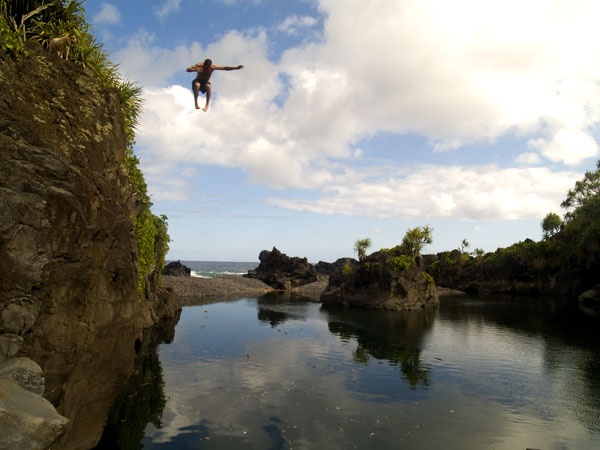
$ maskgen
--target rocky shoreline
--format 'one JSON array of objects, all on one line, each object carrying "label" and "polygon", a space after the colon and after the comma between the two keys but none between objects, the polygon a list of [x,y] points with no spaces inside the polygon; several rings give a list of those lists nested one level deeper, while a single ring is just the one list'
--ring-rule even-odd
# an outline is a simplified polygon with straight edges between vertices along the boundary
[{"label": "rocky shoreline", "polygon": [[[270,293],[280,292],[258,279],[248,278],[238,275],[223,275],[212,278],[186,277],[180,276],[168,276],[162,275],[162,286],[174,292],[184,305],[198,304],[219,298],[224,299],[231,299],[243,296],[261,296]],[[309,300],[318,301],[328,282],[328,277],[322,276],[321,280],[289,290],[290,294],[294,294]]]}]

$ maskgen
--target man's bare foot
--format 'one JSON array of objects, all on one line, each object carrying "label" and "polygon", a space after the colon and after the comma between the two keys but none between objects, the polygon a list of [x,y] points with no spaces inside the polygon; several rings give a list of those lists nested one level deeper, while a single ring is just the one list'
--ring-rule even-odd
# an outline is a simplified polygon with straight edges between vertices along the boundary
[{"label": "man's bare foot", "polygon": [[205,113],[208,109],[208,105],[207,105],[202,109]]},{"label": "man's bare foot", "polygon": [[200,109],[199,105],[196,104],[195,107],[196,109]]}]

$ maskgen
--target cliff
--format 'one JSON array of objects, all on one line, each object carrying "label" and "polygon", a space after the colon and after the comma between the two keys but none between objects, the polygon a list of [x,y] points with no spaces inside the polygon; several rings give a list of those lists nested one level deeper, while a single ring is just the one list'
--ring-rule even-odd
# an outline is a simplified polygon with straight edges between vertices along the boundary
[{"label": "cliff", "polygon": [[151,284],[144,294],[138,292],[138,254],[132,222],[140,207],[124,166],[126,140],[122,113],[116,92],[103,87],[81,67],[49,55],[38,46],[30,44],[29,56],[16,62],[0,53],[0,81],[3,92],[0,111],[0,363],[13,357],[26,356],[40,365],[45,378],[45,396],[70,423],[58,448],[91,448],[99,438],[117,386],[132,372],[135,349],[143,340],[143,330],[164,318],[176,316],[179,309],[172,295],[156,286],[157,275],[148,277]]}]

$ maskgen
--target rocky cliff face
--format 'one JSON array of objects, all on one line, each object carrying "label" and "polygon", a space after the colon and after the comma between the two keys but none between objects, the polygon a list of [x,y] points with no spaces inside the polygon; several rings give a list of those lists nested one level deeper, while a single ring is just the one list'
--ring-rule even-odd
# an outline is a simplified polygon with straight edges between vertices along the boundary
[{"label": "rocky cliff face", "polygon": [[142,330],[163,317],[176,314],[178,308],[169,294],[154,287],[150,298],[141,298],[137,291],[137,254],[132,221],[136,206],[136,199],[123,164],[126,145],[122,115],[116,93],[105,89],[78,65],[50,56],[39,47],[33,46],[29,57],[17,62],[0,53],[0,81],[3,91],[0,109],[0,361],[17,356],[28,356],[42,367],[46,382],[45,395],[71,423],[60,448],[91,448],[99,437],[116,385],[131,372],[136,341],[142,339]]}]

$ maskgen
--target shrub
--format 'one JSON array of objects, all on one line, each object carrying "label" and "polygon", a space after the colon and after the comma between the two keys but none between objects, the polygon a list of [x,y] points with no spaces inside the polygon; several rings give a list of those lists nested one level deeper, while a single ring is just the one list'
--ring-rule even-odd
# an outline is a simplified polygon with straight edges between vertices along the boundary
[{"label": "shrub", "polygon": [[349,265],[345,265],[342,269],[342,275],[347,276],[351,274],[353,270],[351,266]]},{"label": "shrub", "polygon": [[434,283],[434,279],[431,275],[426,272],[422,272],[421,274],[427,285],[433,284]]},{"label": "shrub", "polygon": [[410,268],[414,262],[414,260],[411,256],[407,255],[401,255],[392,258],[390,262],[391,267],[394,271],[398,272]]}]

